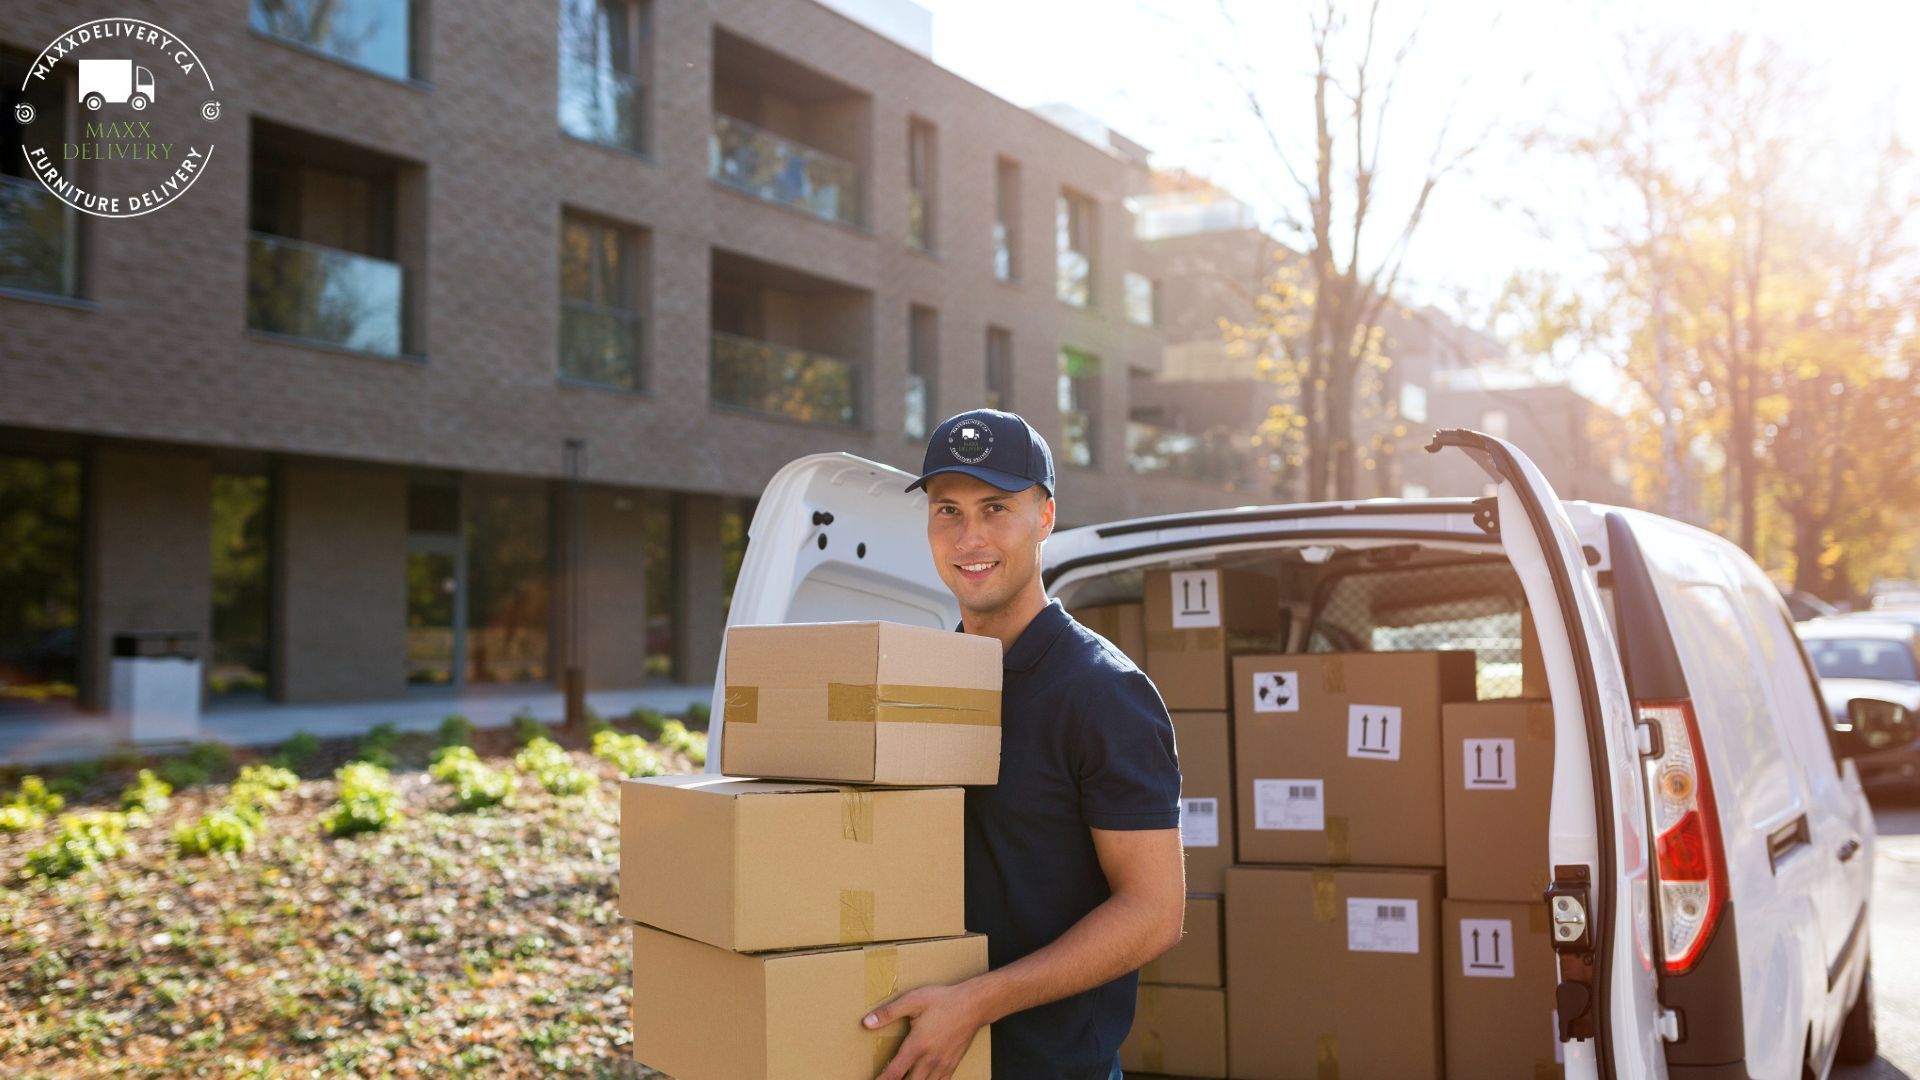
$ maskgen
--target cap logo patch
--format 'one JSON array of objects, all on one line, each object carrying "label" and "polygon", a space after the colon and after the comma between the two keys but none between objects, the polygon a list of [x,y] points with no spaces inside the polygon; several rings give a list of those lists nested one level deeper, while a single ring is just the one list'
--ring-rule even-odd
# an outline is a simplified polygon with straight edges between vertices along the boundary
[{"label": "cap logo patch", "polygon": [[977,465],[989,456],[993,447],[993,436],[991,428],[984,423],[964,421],[955,425],[949,432],[948,443],[950,451],[955,458],[965,464]]}]

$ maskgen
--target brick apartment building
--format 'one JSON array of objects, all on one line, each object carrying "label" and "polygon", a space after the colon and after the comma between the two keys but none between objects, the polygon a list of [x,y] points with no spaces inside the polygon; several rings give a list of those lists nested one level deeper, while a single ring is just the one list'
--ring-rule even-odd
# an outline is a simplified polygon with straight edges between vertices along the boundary
[{"label": "brick apartment building", "polygon": [[[302,24],[303,5],[185,0],[154,14],[211,68],[225,109],[218,156],[183,199],[147,216],[108,221],[69,211],[28,176],[11,125],[0,188],[0,701],[103,707],[110,642],[125,631],[188,631],[201,641],[211,699],[234,693],[273,703],[383,701],[484,685],[554,685],[570,644],[579,646],[590,688],[712,679],[730,582],[754,499],[779,465],[835,449],[913,469],[928,428],[945,414],[991,402],[1024,412],[1056,446],[1063,525],[1238,501],[1128,466],[1129,389],[1159,369],[1163,342],[1124,198],[1146,189],[1144,153],[1114,136],[1100,145],[984,92],[897,41],[813,0],[556,0],[446,5],[423,0],[340,0],[322,23]],[[10,124],[26,65],[78,18],[61,0],[10,0],[0,32],[1,123]],[[71,85],[32,92],[40,123],[79,124]],[[565,568],[578,567],[585,604],[563,611]]]}]

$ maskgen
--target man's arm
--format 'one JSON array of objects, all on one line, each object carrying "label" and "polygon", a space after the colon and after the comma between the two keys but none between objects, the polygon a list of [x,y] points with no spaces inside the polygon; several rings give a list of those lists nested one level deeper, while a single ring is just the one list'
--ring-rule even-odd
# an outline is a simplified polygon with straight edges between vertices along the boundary
[{"label": "man's arm", "polygon": [[1012,963],[952,986],[921,987],[892,1000],[866,1017],[866,1027],[879,1028],[902,1017],[911,1017],[910,1035],[879,1080],[944,1080],[952,1074],[980,1027],[1004,1017],[1099,986],[1143,966],[1175,945],[1182,935],[1185,891],[1183,852],[1178,829],[1128,830],[1090,829],[1112,895],[1051,943]]}]

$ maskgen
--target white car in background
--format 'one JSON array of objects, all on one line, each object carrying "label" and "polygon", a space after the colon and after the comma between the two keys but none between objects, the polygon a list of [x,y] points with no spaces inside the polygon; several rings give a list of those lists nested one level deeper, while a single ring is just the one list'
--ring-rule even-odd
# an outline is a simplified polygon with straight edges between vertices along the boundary
[{"label": "white car in background", "polygon": [[[1912,719],[1920,716],[1920,612],[1875,612],[1810,620],[1797,626],[1807,652],[1820,678],[1824,701],[1841,743],[1852,756],[1864,784],[1871,787],[1882,784],[1911,787],[1920,782],[1920,738]],[[1862,707],[1886,712],[1886,702],[1901,710],[1864,729],[1854,715]],[[1851,703],[1863,698],[1875,703],[1857,707]]]}]

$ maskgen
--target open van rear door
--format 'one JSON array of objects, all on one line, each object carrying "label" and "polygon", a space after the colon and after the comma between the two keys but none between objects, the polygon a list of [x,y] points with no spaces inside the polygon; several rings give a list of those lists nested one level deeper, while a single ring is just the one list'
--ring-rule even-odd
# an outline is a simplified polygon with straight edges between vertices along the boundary
[{"label": "open van rear door", "polygon": [[[961,619],[957,603],[936,573],[926,541],[926,497],[924,491],[905,492],[915,475],[841,451],[798,458],[780,469],[766,485],[748,530],[748,540],[727,619],[727,625],[836,621],[882,620],[949,629]],[[725,654],[723,644],[712,704],[707,771],[718,772],[723,731]]]},{"label": "open van rear door", "polygon": [[1645,817],[1635,718],[1618,653],[1583,546],[1556,494],[1533,463],[1507,441],[1457,428],[1436,433],[1428,452],[1451,448],[1466,452],[1497,485],[1491,521],[1523,586],[1547,670],[1556,724],[1549,854],[1555,878],[1550,909],[1560,969],[1559,1015],[1568,1079],[1631,1080],[1666,1076],[1652,937]]}]

